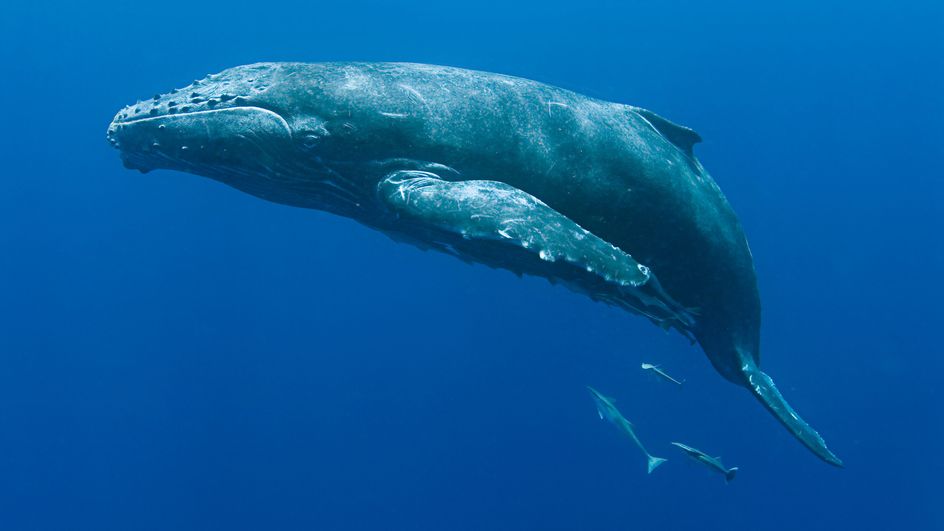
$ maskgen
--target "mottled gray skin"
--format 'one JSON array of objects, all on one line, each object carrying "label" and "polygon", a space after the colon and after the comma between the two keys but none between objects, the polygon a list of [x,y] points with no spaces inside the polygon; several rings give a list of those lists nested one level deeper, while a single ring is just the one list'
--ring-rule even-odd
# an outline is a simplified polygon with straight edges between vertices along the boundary
[{"label": "mottled gray skin", "polygon": [[441,250],[466,260],[558,281],[589,296],[643,315],[665,328],[673,328],[698,341],[717,370],[727,379],[750,389],[791,432],[823,459],[839,465],[818,435],[789,406],[759,367],[760,304],[752,259],[743,231],[727,200],[691,152],[698,135],[643,109],[592,99],[570,91],[519,78],[431,65],[378,63],[272,63],[237,67],[120,111],[107,133],[128,167],[146,171],[162,167],[207,176],[267,200],[344,215],[419,247]]}]

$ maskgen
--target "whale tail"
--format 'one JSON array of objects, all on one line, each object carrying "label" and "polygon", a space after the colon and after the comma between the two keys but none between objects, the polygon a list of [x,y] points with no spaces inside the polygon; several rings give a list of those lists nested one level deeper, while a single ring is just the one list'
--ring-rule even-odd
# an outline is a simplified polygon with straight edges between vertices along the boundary
[{"label": "whale tail", "polygon": [[668,460],[666,459],[652,456],[648,456],[648,473],[651,474],[656,468]]},{"label": "whale tail", "polygon": [[749,389],[760,401],[794,436],[815,454],[828,463],[838,467],[843,467],[842,461],[828,449],[824,440],[808,423],[804,421],[788,403],[776,387],[772,379],[751,361],[747,360],[742,367],[742,371],[746,378]]},{"label": "whale tail", "polygon": [[738,467],[733,467],[729,469],[728,469],[725,474],[725,482],[728,483],[734,479],[737,471],[738,471]]}]

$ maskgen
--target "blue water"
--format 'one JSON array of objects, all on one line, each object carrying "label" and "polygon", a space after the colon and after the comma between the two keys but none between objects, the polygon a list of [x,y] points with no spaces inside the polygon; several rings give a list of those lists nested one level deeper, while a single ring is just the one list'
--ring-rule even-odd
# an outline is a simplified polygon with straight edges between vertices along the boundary
[{"label": "blue water", "polygon": [[[357,530],[944,529],[941,306],[944,109],[944,3],[799,1],[761,8],[757,2],[312,2],[9,2],[0,7],[0,104],[0,508],[1,530]],[[736,208],[752,244],[763,302],[762,361],[792,404],[819,430],[848,467],[831,468],[802,448],[749,394],[717,376],[700,350],[644,321],[533,278],[523,278],[403,246],[342,218],[265,202],[205,179],[174,172],[128,172],[103,135],[118,108],[228,67],[263,60],[403,60],[453,65],[527,77],[652,110],[698,131],[705,140],[695,150]],[[652,452],[670,460],[649,477],[637,448],[597,417],[586,384],[614,397]],[[667,444],[674,439],[689,443],[741,468],[730,485]],[[658,363],[687,383],[679,390],[638,369],[642,361]]]}]

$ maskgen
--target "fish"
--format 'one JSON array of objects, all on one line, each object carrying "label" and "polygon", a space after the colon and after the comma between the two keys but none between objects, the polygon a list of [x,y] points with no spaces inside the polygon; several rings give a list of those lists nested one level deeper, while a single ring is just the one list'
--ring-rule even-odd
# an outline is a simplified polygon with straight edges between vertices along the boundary
[{"label": "fish", "polygon": [[733,480],[738,470],[738,467],[726,468],[722,463],[720,457],[712,457],[702,451],[678,442],[671,442],[671,444],[678,447],[694,460],[705,465],[711,469],[722,474],[726,483]]},{"label": "fish", "polygon": [[633,424],[621,414],[614,404],[614,400],[605,396],[593,388],[587,386],[596,405],[598,414],[601,420],[604,420],[613,424],[624,433],[630,437],[645,455],[647,459],[647,471],[650,474],[660,465],[667,461],[667,459],[653,456],[647,450],[642,443],[635,431]]},{"label": "fish", "polygon": [[660,376],[662,378],[677,385],[681,386],[683,382],[676,379],[670,376],[662,370],[657,366],[652,364],[646,363],[642,363],[641,368],[645,370],[649,370]]}]

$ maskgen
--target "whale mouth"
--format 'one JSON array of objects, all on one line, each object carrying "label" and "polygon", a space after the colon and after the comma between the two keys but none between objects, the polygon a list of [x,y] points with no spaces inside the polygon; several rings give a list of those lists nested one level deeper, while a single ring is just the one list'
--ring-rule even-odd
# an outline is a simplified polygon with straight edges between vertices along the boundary
[{"label": "whale mouth", "polygon": [[288,126],[282,116],[260,104],[281,74],[278,64],[259,63],[235,68],[194,81],[188,85],[124,107],[115,116],[108,128],[106,137],[112,146],[120,150],[126,166],[144,172],[159,168],[170,168],[192,171],[192,165],[213,162],[224,165],[232,158],[232,149],[248,149],[251,154],[271,145],[274,141],[291,137]]},{"label": "whale mouth", "polygon": [[107,131],[107,140],[120,151],[125,167],[146,173],[155,169],[172,169],[196,174],[246,172],[259,173],[272,166],[276,155],[284,146],[290,145],[292,137],[290,128],[284,118],[276,112],[256,106],[232,106],[227,108],[191,110],[169,114],[150,114],[146,116],[128,116],[126,111],[119,112]]}]

